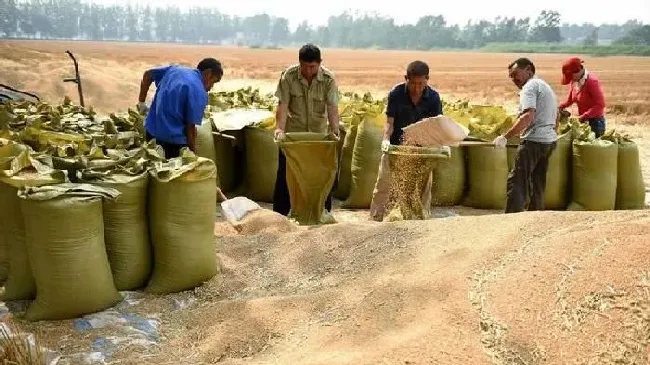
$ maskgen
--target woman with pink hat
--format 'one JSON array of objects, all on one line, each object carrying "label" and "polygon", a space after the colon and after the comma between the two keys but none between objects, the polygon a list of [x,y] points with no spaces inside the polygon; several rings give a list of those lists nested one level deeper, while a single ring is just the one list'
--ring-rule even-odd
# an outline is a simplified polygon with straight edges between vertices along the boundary
[{"label": "woman with pink hat", "polygon": [[581,59],[574,57],[565,61],[562,67],[563,76],[562,81],[563,85],[570,85],[569,92],[566,101],[560,104],[559,111],[562,112],[568,107],[575,103],[578,107],[579,118],[581,122],[588,122],[592,130],[597,138],[603,135],[606,127],[604,115],[605,103],[603,92],[600,82],[594,74],[586,70]]}]

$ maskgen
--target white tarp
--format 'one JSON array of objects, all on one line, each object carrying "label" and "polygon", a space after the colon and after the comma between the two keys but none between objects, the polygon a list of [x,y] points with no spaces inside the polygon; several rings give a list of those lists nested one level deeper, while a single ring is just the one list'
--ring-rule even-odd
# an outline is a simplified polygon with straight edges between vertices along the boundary
[{"label": "white tarp", "polygon": [[274,117],[274,113],[272,111],[261,109],[230,109],[230,110],[219,112],[210,112],[209,117],[218,131],[223,131],[240,130],[247,126],[250,126],[258,123],[270,118]]}]

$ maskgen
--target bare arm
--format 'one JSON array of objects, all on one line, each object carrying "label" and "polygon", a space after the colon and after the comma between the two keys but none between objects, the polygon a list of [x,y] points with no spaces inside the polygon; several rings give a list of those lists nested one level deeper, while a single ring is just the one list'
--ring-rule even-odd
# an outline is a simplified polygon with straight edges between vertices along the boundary
[{"label": "bare arm", "polygon": [[187,124],[186,125],[186,133],[188,144],[189,149],[193,152],[196,153],[196,126],[193,124],[189,123]]},{"label": "bare arm", "polygon": [[384,135],[383,139],[385,140],[389,140],[394,130],[394,118],[392,117],[387,117],[387,119],[384,128]]},{"label": "bare arm", "polygon": [[280,130],[284,132],[286,129],[286,124],[288,112],[288,104],[280,103],[277,108],[276,115],[276,130]]},{"label": "bare arm", "polygon": [[328,120],[329,122],[330,128],[332,132],[333,133],[338,136],[339,134],[339,116],[338,105],[336,104],[328,104],[327,107]]},{"label": "bare arm", "polygon": [[520,134],[524,130],[534,121],[536,114],[536,110],[531,108],[526,110],[519,116],[518,120],[503,136],[508,139]]},{"label": "bare arm", "polygon": [[153,81],[150,69],[143,74],[143,76],[141,82],[138,101],[142,103],[145,102],[147,95],[149,89]]}]

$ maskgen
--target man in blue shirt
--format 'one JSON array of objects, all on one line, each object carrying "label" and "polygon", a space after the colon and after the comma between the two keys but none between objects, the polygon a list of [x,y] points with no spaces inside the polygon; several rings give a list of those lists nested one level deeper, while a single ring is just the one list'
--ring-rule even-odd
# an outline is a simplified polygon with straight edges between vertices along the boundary
[{"label": "man in blue shirt", "polygon": [[[382,221],[385,213],[385,209],[389,199],[389,161],[388,156],[385,152],[389,145],[402,145],[403,128],[426,118],[442,115],[442,103],[439,94],[428,85],[429,75],[429,66],[423,61],[414,61],[408,64],[404,82],[397,85],[389,92],[386,112],[387,120],[384,129],[384,135],[382,143],[382,154],[376,183],[370,208],[370,215],[373,220]],[[432,177],[430,177],[422,200],[424,207],[430,207]]]},{"label": "man in blue shirt", "polygon": [[[158,67],[147,70],[142,77],[139,97],[138,110],[142,113],[148,112],[145,120],[146,140],[154,139],[164,150],[167,159],[179,156],[181,148],[187,147],[195,153],[196,126],[201,125],[208,100],[208,92],[216,82],[220,81],[223,75],[222,63],[212,57],[201,60],[195,69],[177,65],[171,65]],[[154,82],[157,88],[149,111],[144,103],[150,86]]]}]

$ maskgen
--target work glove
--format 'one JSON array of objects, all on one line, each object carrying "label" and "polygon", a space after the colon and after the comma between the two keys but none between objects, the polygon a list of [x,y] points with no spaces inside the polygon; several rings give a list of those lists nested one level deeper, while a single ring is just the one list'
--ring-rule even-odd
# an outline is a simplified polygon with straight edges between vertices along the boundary
[{"label": "work glove", "polygon": [[441,150],[444,154],[451,155],[451,150],[449,146],[441,146]]},{"label": "work glove", "polygon": [[507,144],[507,139],[503,136],[501,135],[496,138],[495,138],[493,142],[496,147],[501,148],[505,148]]},{"label": "work glove", "polygon": [[149,107],[143,102],[139,102],[137,105],[137,109],[140,114],[145,115],[146,115],[149,110]]},{"label": "work glove", "polygon": [[384,152],[388,152],[390,145],[390,141],[386,139],[383,139],[381,145],[381,151]]},{"label": "work glove", "polygon": [[285,139],[286,136],[284,131],[280,129],[276,129],[274,132],[274,140],[277,142],[279,142]]}]

